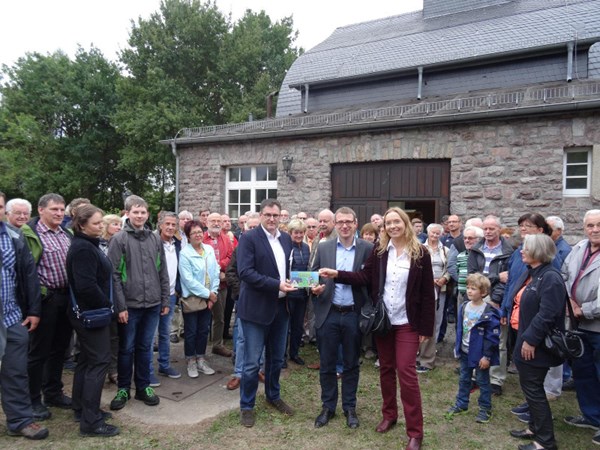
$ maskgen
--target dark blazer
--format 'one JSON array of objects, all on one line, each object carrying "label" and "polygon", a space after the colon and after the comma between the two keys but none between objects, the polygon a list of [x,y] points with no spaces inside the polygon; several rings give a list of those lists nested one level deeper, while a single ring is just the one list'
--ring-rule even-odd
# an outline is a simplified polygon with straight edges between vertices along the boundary
[{"label": "dark blazer", "polygon": [[[237,308],[238,318],[262,325],[270,325],[274,319],[277,311],[276,304],[279,294],[280,277],[273,252],[262,225],[242,234],[239,243],[237,253],[237,260],[238,272],[241,283]],[[284,250],[286,265],[286,276],[289,276],[289,259],[292,247],[291,236],[282,231],[279,240]]]},{"label": "dark blazer", "polygon": [[[406,307],[408,320],[413,329],[420,335],[429,337],[433,336],[435,312],[435,298],[432,266],[429,252],[421,245],[421,254],[417,260],[412,260],[407,284],[406,301]],[[355,285],[370,285],[372,302],[376,304],[379,298],[380,270],[384,269],[384,284],[385,282],[385,272],[387,268],[388,254],[387,250],[381,255],[377,255],[378,248],[374,248],[363,269],[358,272],[338,272],[337,282]]]},{"label": "dark blazer", "polygon": [[[315,320],[315,327],[320,328],[326,319],[330,309],[335,291],[335,280],[331,279],[324,279],[325,288],[322,294],[317,297],[314,304]],[[318,249],[316,256],[311,268],[312,271],[317,271],[321,268],[336,268],[336,252],[338,239],[330,239],[320,243]],[[372,244],[361,239],[356,239],[356,245],[353,271],[358,271],[362,269],[373,248]],[[368,298],[368,291],[365,285],[352,288],[355,307],[360,308]]]}]

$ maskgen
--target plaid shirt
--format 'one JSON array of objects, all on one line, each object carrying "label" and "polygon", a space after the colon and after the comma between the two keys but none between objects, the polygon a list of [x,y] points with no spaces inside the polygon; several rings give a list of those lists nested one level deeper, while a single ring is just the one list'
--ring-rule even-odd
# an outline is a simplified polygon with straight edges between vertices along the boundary
[{"label": "plaid shirt", "polygon": [[51,289],[62,289],[68,287],[68,281],[66,269],[66,259],[71,240],[65,231],[60,226],[57,231],[51,230],[40,220],[37,224],[36,229],[41,241],[43,248],[42,256],[38,264],[38,274],[41,285]]},{"label": "plaid shirt", "polygon": [[1,294],[3,321],[6,328],[12,326],[21,321],[22,313],[16,301],[16,254],[12,240],[8,233],[4,222],[0,222],[0,245],[2,269],[1,272]]}]

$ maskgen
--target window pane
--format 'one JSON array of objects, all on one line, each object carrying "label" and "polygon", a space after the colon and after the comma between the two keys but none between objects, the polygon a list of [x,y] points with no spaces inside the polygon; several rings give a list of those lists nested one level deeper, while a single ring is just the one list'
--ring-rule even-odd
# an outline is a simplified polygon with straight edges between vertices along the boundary
[{"label": "window pane", "polygon": [[256,181],[266,181],[267,179],[267,167],[265,166],[261,166],[263,167],[257,167],[256,170]]},{"label": "window pane", "polygon": [[240,203],[250,204],[251,200],[251,190],[240,190]]},{"label": "window pane", "polygon": [[588,161],[588,153],[587,151],[583,151],[581,152],[568,152],[567,155],[567,164],[576,163],[587,163]]},{"label": "window pane", "polygon": [[574,176],[587,176],[587,165],[568,165],[566,169],[567,169],[567,177]]},{"label": "window pane", "polygon": [[229,181],[239,181],[239,168],[229,168]]},{"label": "window pane", "polygon": [[228,203],[238,203],[239,201],[239,192],[236,190],[230,190],[229,192],[229,196]]},{"label": "window pane", "polygon": [[277,179],[277,166],[268,166],[268,180],[272,181],[276,181]]},{"label": "window pane", "polygon": [[273,199],[277,199],[277,190],[275,189],[269,189],[267,192],[268,198]]},{"label": "window pane", "polygon": [[239,217],[237,205],[230,205],[229,207],[229,211],[228,213],[231,219],[233,220],[238,218]]},{"label": "window pane", "polygon": [[256,192],[256,203],[259,204],[264,200],[267,198],[267,190],[265,189],[257,189]]},{"label": "window pane", "polygon": [[240,169],[241,172],[240,181],[251,181],[251,168],[249,167],[244,167]]},{"label": "window pane", "polygon": [[587,189],[587,179],[585,178],[572,178],[566,180],[566,189]]}]

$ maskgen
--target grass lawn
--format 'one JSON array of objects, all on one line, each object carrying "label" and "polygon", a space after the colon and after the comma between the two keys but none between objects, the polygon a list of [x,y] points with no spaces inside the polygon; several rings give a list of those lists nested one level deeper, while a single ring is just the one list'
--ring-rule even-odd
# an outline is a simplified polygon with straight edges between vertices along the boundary
[{"label": "grass lawn", "polygon": [[[21,449],[47,448],[58,449],[154,449],[308,449],[312,450],[385,449],[405,448],[406,442],[403,417],[399,418],[399,424],[384,436],[373,431],[381,418],[379,381],[378,372],[371,361],[365,360],[362,366],[357,410],[361,425],[357,430],[348,430],[340,407],[329,425],[318,430],[313,427],[314,421],[321,408],[318,372],[291,363],[282,380],[282,398],[296,409],[296,416],[289,418],[284,417],[266,404],[262,395],[257,398],[257,422],[254,428],[248,429],[239,426],[239,414],[237,410],[193,426],[156,426],[127,422],[117,416],[111,422],[121,427],[121,435],[113,438],[80,438],[70,411],[53,410],[53,418],[47,422],[51,435],[47,440],[39,442],[27,441],[21,438],[9,438],[0,430],[0,448]],[[425,427],[424,448],[429,449],[482,449],[493,450],[516,449],[520,441],[509,436],[509,430],[525,428],[510,412],[510,408],[523,402],[517,375],[509,375],[502,397],[493,397],[493,418],[488,424],[477,424],[475,420],[478,392],[473,393],[470,412],[448,420],[444,415],[445,410],[453,403],[457,388],[457,375],[453,372],[457,364],[451,358],[438,358],[438,367],[428,374],[419,375],[423,399]],[[555,419],[555,431],[560,448],[574,450],[592,448],[593,430],[572,428],[563,422],[563,416],[579,414],[574,392],[566,392],[556,401],[550,402]],[[300,351],[307,363],[317,361],[317,354],[313,346],[308,345]],[[447,343],[439,353],[448,354]]]}]

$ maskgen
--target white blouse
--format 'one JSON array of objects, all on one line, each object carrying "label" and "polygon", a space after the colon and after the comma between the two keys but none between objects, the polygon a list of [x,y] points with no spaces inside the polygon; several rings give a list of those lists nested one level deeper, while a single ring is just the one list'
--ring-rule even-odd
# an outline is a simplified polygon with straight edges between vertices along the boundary
[{"label": "white blouse", "polygon": [[388,245],[388,259],[386,271],[386,276],[384,288],[383,299],[388,311],[388,315],[392,325],[403,325],[408,323],[408,319],[406,309],[406,295],[407,285],[411,261],[409,255],[405,250],[398,256],[396,250],[391,241]]}]

